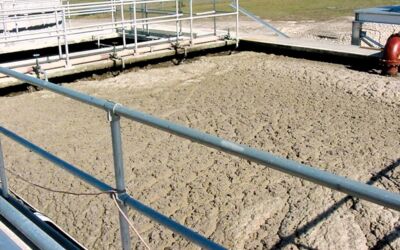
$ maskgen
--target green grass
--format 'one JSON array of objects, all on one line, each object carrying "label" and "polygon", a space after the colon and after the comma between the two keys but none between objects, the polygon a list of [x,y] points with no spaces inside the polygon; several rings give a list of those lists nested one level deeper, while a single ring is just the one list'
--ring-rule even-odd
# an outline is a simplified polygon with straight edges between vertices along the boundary
[{"label": "green grass", "polygon": [[[399,0],[239,0],[241,6],[261,17],[272,20],[325,20],[343,16],[352,16],[354,10],[359,8],[379,6],[399,4]],[[211,0],[193,0],[195,7],[194,6],[195,11],[205,11],[211,9]],[[217,0],[217,8],[219,9],[226,10],[230,1],[222,0]],[[94,2],[97,0],[71,0],[72,3],[89,2]],[[183,0],[186,9],[189,2],[188,0]]]},{"label": "green grass", "polygon": [[384,1],[380,0],[277,0],[243,0],[240,5],[249,10],[262,17],[274,20],[304,20],[308,19],[317,20],[324,20],[344,16],[353,15],[353,11],[360,8],[369,7],[398,4],[400,2],[396,0],[388,0]]}]

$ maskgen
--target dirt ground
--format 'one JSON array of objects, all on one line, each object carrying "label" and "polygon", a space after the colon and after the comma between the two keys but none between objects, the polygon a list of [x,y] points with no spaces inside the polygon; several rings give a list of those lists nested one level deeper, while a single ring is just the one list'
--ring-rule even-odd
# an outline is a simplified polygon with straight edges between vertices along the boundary
[{"label": "dirt ground", "polygon": [[[358,71],[339,65],[250,52],[202,57],[176,66],[135,69],[115,77],[98,80],[82,80],[64,86],[118,102],[132,108],[294,160],[394,192],[400,193],[400,80]],[[165,214],[232,249],[400,249],[400,213],[380,206],[350,198],[342,194],[235,157],[224,154],[139,124],[123,119],[122,123],[125,166],[128,192],[136,198]],[[40,91],[17,96],[0,98],[0,115],[2,125],[109,183],[114,183],[109,123],[104,112],[46,91]],[[34,187],[10,175],[11,187],[90,249],[116,249],[120,248],[117,210],[107,195],[95,196],[74,196],[44,191]],[[94,190],[7,139],[1,141],[4,147],[6,166],[37,184],[61,190],[89,192]],[[194,249],[194,245],[131,210],[130,216],[141,233],[153,249]],[[135,248],[144,249],[132,232]]]}]

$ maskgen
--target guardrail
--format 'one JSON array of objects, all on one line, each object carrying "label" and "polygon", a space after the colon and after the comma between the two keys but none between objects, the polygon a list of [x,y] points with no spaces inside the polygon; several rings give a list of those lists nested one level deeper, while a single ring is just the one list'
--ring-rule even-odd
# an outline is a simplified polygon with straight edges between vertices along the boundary
[{"label": "guardrail", "polygon": [[[206,15],[196,15],[193,11],[193,0],[188,0],[189,11],[185,12],[183,8],[183,0],[113,0],[109,1],[92,2],[71,4],[67,1],[50,7],[46,5],[42,7],[38,4],[28,9],[19,7],[11,9],[0,9],[0,47],[12,46],[16,47],[20,46],[24,47],[28,43],[44,43],[50,46],[57,46],[58,55],[43,55],[37,60],[42,63],[48,62],[48,57],[52,56],[56,61],[65,61],[65,66],[70,68],[70,45],[77,40],[97,40],[99,44],[101,39],[112,38],[121,38],[121,45],[117,50],[132,49],[134,53],[138,54],[138,47],[147,41],[140,41],[138,37],[140,32],[150,35],[149,25],[175,24],[173,30],[169,31],[169,37],[167,42],[178,42],[185,39],[190,41],[190,45],[194,44],[195,35],[193,24],[195,20],[213,18],[213,33],[208,36],[217,36],[217,18],[232,16],[236,16],[236,41],[238,45],[239,19],[239,10],[225,11],[216,10],[215,0],[211,11]],[[78,18],[89,15],[101,15],[94,24],[85,24],[85,22],[77,22]],[[183,35],[183,25],[188,22],[188,35]],[[170,4],[168,10],[158,9],[160,4]],[[48,28],[38,28],[30,30],[29,27],[44,25]],[[25,67],[14,62],[15,67]],[[226,36],[225,31],[224,34],[218,34],[220,38]],[[97,50],[93,48],[90,53]],[[142,14],[140,19],[137,14]],[[239,6],[238,0],[235,6]]]},{"label": "guardrail", "polygon": [[[273,155],[244,145],[237,144],[209,134],[164,120],[123,106],[123,105],[89,95],[26,75],[0,66],[0,73],[10,76],[30,84],[76,100],[98,108],[107,112],[110,120],[116,181],[116,189],[120,200],[125,208],[129,206],[199,245],[205,248],[218,249],[224,248],[187,228],[173,221],[130,197],[125,191],[124,174],[121,141],[120,116],[167,132],[192,141],[263,165],[315,183],[389,208],[400,211],[400,195],[359,182],[342,177],[328,172]],[[24,139],[1,127],[0,132],[10,138],[29,148],[36,153],[49,160],[95,187],[103,191],[114,190],[111,186],[104,183],[60,159],[41,149]],[[129,249],[129,237],[128,228],[125,221],[120,217],[121,236],[124,249]]]}]

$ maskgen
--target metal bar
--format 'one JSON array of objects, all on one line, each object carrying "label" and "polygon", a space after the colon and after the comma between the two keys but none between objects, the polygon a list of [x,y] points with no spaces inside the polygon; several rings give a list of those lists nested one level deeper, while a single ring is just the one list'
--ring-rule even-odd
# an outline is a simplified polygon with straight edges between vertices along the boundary
[{"label": "metal bar", "polygon": [[58,12],[56,9],[55,11],[56,26],[57,32],[57,37],[58,45],[59,59],[62,59],[62,51],[61,38],[59,34],[60,27],[59,23]]},{"label": "metal bar", "polygon": [[23,138],[17,135],[11,131],[5,128],[0,126],[0,133],[11,139],[21,145],[35,153],[39,155],[43,158],[53,163],[59,167],[85,182],[98,189],[102,191],[113,191],[114,189],[110,186],[104,183],[96,178],[77,168],[71,164],[53,155],[45,150]]},{"label": "metal bar", "polygon": [[148,17],[148,7],[147,3],[144,4],[145,12],[145,21],[146,19],[145,25],[145,29],[148,35],[149,33],[149,24],[147,23]]},{"label": "metal bar", "polygon": [[[238,3],[236,5],[236,6],[232,4],[231,6],[239,11],[253,20],[257,22],[265,27],[276,34],[281,37],[288,38],[290,37],[286,35],[286,34],[280,31],[270,24],[264,20],[258,17],[249,11],[241,7],[239,7]],[[235,0],[238,2],[239,0]]]},{"label": "metal bar", "polygon": [[193,42],[193,0],[189,0],[189,9],[190,15],[189,13],[190,17],[189,15],[190,21],[190,44],[193,45],[194,45]]},{"label": "metal bar", "polygon": [[[118,195],[119,199],[129,206],[151,219],[161,224],[199,246],[208,249],[226,249],[220,245],[215,243],[194,231],[174,221],[133,198],[127,194],[123,193]],[[43,149],[5,128],[0,126],[0,133],[4,135],[47,160],[53,163],[83,181],[102,191],[108,192],[114,190],[112,187],[87,173],[79,169],[65,161],[55,156]]]},{"label": "metal bar", "polygon": [[[183,8],[183,4],[182,0],[179,0],[179,14],[182,14],[183,13],[182,8]],[[182,21],[179,21],[179,34],[182,34],[183,30],[183,26]]]},{"label": "metal bar", "polygon": [[400,25],[400,9],[398,6],[394,5],[392,6],[387,6],[371,8],[355,10],[355,21],[364,22],[378,23],[389,24],[395,24]]},{"label": "metal bar", "polygon": [[[112,9],[111,14],[111,20],[113,21],[111,21],[113,25],[114,27],[115,25],[114,24],[116,21],[114,11],[114,9]],[[114,8],[115,8],[114,1],[115,0],[112,0],[111,5],[112,3],[111,7]]]},{"label": "metal bar", "polygon": [[71,14],[70,5],[70,1],[67,1],[67,6],[68,20],[68,26],[71,27]]},{"label": "metal bar", "polygon": [[134,49],[134,53],[137,54],[138,50],[138,46],[137,29],[137,6],[135,1],[133,4],[133,12],[134,20],[133,18],[134,30],[134,43],[135,47]]},{"label": "metal bar", "polygon": [[[122,29],[122,37],[124,49],[126,46],[126,39],[125,24],[123,24]],[[122,0],[120,5],[121,11],[121,22],[124,23],[125,23],[124,12],[124,4]]]},{"label": "metal bar", "polygon": [[0,142],[0,176],[2,191],[2,195],[6,198],[8,198],[9,194],[8,184],[7,179],[5,167],[3,149],[2,151],[1,139]]},{"label": "metal bar", "polygon": [[400,195],[359,182],[335,175],[331,173],[267,153],[244,145],[237,144],[209,134],[205,133],[180,125],[134,110],[132,110],[121,105],[116,105],[112,102],[95,97],[45,81],[8,69],[0,67],[0,73],[10,76],[31,84],[88,104],[108,111],[112,111],[116,114],[138,122],[170,133],[190,140],[222,151],[263,165],[277,170],[315,183],[380,205],[400,211]]},{"label": "metal bar", "polygon": [[[140,6],[140,11],[142,19],[145,19],[145,17],[144,4],[143,2]],[[145,30],[145,24],[142,24],[142,29]]]},{"label": "metal bar", "polygon": [[238,48],[239,44],[239,0],[235,0],[236,6],[236,48]]},{"label": "metal bar", "polygon": [[179,0],[176,0],[175,4],[176,18],[176,43],[178,44],[179,39],[180,35],[179,28],[179,21],[180,23],[179,18]]},{"label": "metal bar", "polygon": [[383,47],[385,46],[376,41],[372,38],[366,35],[365,35],[361,37],[361,40],[368,44],[370,47],[374,47],[374,45],[377,47],[383,49],[381,48],[385,48]]},{"label": "metal bar", "polygon": [[[114,115],[110,110],[108,116],[110,120],[113,153],[116,188],[118,193],[126,193],[123,160],[122,151],[122,145],[120,123],[120,118],[118,115]],[[129,224],[125,219],[122,213],[119,212],[119,218],[122,247],[125,250],[131,250],[131,243],[129,231]],[[127,206],[123,202],[117,201],[120,205],[123,212],[127,215]]]},{"label": "metal bar", "polygon": [[70,67],[71,65],[70,66],[69,52],[69,48],[67,35],[66,18],[66,14],[64,9],[62,12],[63,28],[64,32],[63,36],[64,34],[65,57],[66,59],[66,67]]},{"label": "metal bar", "polygon": [[[112,46],[104,48],[96,49],[88,51],[80,52],[70,53],[70,59],[82,58],[83,57],[96,55],[100,55],[105,53],[112,52],[114,50]],[[0,64],[1,67],[12,68],[31,66],[35,64],[35,59],[29,59],[31,60],[27,60],[19,62]],[[50,57],[46,57],[38,58],[40,64],[41,63],[50,63],[59,61],[59,56],[48,56]],[[142,42],[137,45],[139,46],[143,46],[156,44],[169,41],[168,37],[161,39],[157,40]],[[134,44],[127,44],[126,48],[128,49],[132,49],[136,48]],[[121,51],[124,49],[122,45],[115,47],[117,51]]]},{"label": "metal bar", "polygon": [[63,250],[64,248],[57,242],[30,220],[27,218],[20,212],[11,205],[4,198],[0,196],[0,214],[9,221],[12,225],[35,245],[38,249],[49,250]]},{"label": "metal bar", "polygon": [[361,40],[362,24],[363,26],[362,22],[354,21],[352,23],[352,34],[351,45],[360,46],[361,44]]},{"label": "metal bar", "polygon": [[163,225],[189,240],[199,246],[205,249],[220,250],[227,249],[220,245],[209,240],[204,240],[204,237],[200,235],[192,230],[187,228],[184,226],[179,224],[165,216],[157,212],[151,208],[144,205],[139,202],[126,194],[121,194],[123,195],[119,195],[119,198],[132,208],[162,225]]},{"label": "metal bar", "polygon": [[[214,35],[217,35],[217,31],[216,16],[215,18],[214,16],[213,21]],[[212,0],[213,2],[213,10],[215,14],[216,11],[216,0]]]},{"label": "metal bar", "polygon": [[[79,27],[72,29],[69,30],[68,35],[74,35],[86,33],[92,33],[98,31],[100,27],[104,28],[108,26],[113,25],[111,22],[110,24],[94,25],[90,25],[82,27]],[[176,17],[176,19],[171,19],[157,21],[153,21],[149,22],[145,20],[139,19],[133,21],[139,21],[138,25],[142,24],[143,22],[147,22],[147,24],[152,24],[172,22],[176,22],[176,20],[177,19],[182,20],[180,21],[190,20],[190,17],[180,18],[181,14],[178,15],[180,16],[173,15],[175,16],[164,16],[158,17],[148,18],[148,20],[153,20],[173,17],[175,18]],[[57,34],[53,35],[50,35],[46,34],[39,37],[36,37],[21,39],[2,41],[0,41],[0,43],[8,43],[12,42],[25,41],[39,39],[43,39],[51,37],[57,37],[58,35]],[[192,19],[200,19],[214,17],[220,17],[234,15],[238,15],[235,13],[220,13],[218,14],[203,16],[192,17]],[[120,22],[115,23],[121,26],[126,24],[132,22],[130,19],[129,21],[121,22]],[[93,28],[92,30],[74,31],[76,30],[80,30],[85,29],[88,28]],[[32,33],[30,34],[22,34],[19,36],[27,36],[32,35]],[[59,34],[65,37],[66,31],[65,34]],[[42,33],[38,33],[39,35]]]},{"label": "metal bar", "polygon": [[[153,9],[147,9],[147,14],[160,14],[171,15],[175,15],[176,12],[174,11],[161,10]],[[145,11],[146,13],[146,8]],[[182,11],[181,13],[183,13]],[[143,29],[145,29],[144,27]]]}]

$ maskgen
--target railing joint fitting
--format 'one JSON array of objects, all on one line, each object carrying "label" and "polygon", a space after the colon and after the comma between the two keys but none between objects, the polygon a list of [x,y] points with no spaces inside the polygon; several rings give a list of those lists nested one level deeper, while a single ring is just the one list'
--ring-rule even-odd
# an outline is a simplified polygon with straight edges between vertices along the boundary
[{"label": "railing joint fitting", "polygon": [[121,119],[119,118],[121,117],[117,114],[116,113],[116,109],[118,106],[122,107],[123,105],[119,103],[112,103],[114,104],[112,108],[107,111],[107,118],[108,122],[112,122],[113,121]]}]

